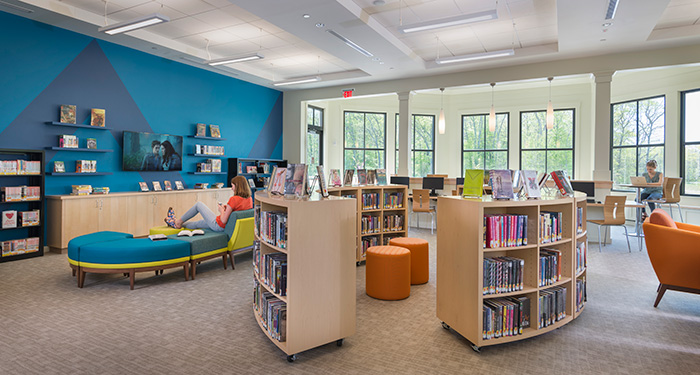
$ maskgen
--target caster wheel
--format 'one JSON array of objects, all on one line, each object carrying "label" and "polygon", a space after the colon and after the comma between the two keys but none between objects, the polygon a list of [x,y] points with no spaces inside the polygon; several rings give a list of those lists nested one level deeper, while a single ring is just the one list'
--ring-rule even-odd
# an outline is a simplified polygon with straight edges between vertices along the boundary
[{"label": "caster wheel", "polygon": [[296,355],[288,355],[287,357],[287,361],[291,363],[296,361],[295,360],[297,359]]},{"label": "caster wheel", "polygon": [[480,353],[480,347],[476,345],[472,344],[471,347],[475,352]]},{"label": "caster wheel", "polygon": [[340,339],[336,341],[336,345],[339,347],[341,347],[343,344],[344,339]]},{"label": "caster wheel", "polygon": [[356,261],[356,265],[358,268],[361,264],[362,263],[358,261],[357,263]]},{"label": "caster wheel", "polygon": [[447,330],[451,329],[450,328],[450,326],[444,322],[441,322],[443,328]]}]

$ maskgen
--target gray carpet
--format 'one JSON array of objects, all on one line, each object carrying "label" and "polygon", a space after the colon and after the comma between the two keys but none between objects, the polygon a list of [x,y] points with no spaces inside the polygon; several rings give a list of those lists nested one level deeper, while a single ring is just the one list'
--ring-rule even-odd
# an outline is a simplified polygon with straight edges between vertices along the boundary
[{"label": "gray carpet", "polygon": [[428,239],[431,243],[431,278],[428,284],[412,287],[411,297],[403,301],[389,302],[372,299],[364,293],[365,266],[357,267],[357,333],[347,339],[342,347],[330,344],[300,354],[296,363],[286,363],[286,357],[259,329],[251,312],[252,270],[250,253],[238,255],[236,271],[224,270],[219,259],[207,261],[197,268],[197,280],[185,282],[181,268],[168,270],[160,277],[148,272],[137,274],[136,289],[130,292],[128,277],[88,274],[84,289],[77,288],[64,255],[49,254],[40,258],[0,264],[0,328],[0,374],[318,374],[322,373],[343,374],[443,374],[466,373],[491,374],[648,374],[700,374],[700,296],[672,291],[667,293],[658,308],[652,308],[657,282],[645,250],[639,253],[635,241],[632,254],[628,253],[623,236],[614,228],[613,244],[599,253],[594,243],[589,254],[588,287],[589,301],[581,317],[556,331],[520,342],[484,348],[480,354],[473,352],[467,341],[451,331],[444,330],[435,315],[435,237],[427,230],[413,230],[409,235]]}]

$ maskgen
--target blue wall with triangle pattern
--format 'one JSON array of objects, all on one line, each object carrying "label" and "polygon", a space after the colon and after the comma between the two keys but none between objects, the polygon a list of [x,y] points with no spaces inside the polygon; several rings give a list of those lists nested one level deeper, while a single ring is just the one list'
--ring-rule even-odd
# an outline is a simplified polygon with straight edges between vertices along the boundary
[{"label": "blue wall with triangle pattern", "polygon": [[[51,171],[53,160],[65,161],[67,172],[74,168],[74,161],[80,159],[97,160],[98,171],[113,173],[106,176],[46,177],[46,195],[68,194],[72,184],[90,184],[94,186],[109,186],[112,191],[138,191],[138,181],[182,180],[189,188],[198,182],[225,182],[225,176],[203,176],[189,174],[203,158],[189,157],[195,143],[225,146],[226,157],[282,158],[282,96],[281,92],[217,74],[45,24],[0,12],[0,72],[0,148],[39,149],[58,145],[58,135],[73,134],[79,136],[81,148],[88,137],[97,139],[98,148],[114,150],[109,153],[89,153],[46,150],[46,172]],[[182,172],[122,172],[122,134],[124,130],[171,134],[184,136],[183,168]],[[63,104],[77,105],[77,123],[89,123],[91,107],[106,109],[106,125],[111,131],[51,126],[44,123],[59,120],[59,107]],[[225,142],[198,141],[185,136],[194,134],[196,123],[218,124]],[[222,166],[226,170],[225,159]]]}]

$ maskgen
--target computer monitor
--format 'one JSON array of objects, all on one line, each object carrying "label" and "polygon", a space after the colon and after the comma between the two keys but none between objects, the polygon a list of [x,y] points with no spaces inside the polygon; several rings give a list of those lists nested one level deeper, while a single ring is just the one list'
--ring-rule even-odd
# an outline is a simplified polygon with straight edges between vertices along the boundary
[{"label": "computer monitor", "polygon": [[391,176],[390,180],[391,184],[405,185],[408,186],[410,185],[410,179],[409,177],[399,176]]},{"label": "computer monitor", "polygon": [[422,188],[425,189],[431,189],[430,196],[437,196],[436,190],[442,190],[444,187],[444,177],[423,177]]},{"label": "computer monitor", "polygon": [[464,183],[464,179],[463,177],[460,177],[456,178],[456,184],[457,186],[465,184]]},{"label": "computer monitor", "polygon": [[595,183],[593,182],[575,181],[571,181],[571,183],[573,190],[581,192],[587,194],[587,201],[591,202],[595,202]]}]

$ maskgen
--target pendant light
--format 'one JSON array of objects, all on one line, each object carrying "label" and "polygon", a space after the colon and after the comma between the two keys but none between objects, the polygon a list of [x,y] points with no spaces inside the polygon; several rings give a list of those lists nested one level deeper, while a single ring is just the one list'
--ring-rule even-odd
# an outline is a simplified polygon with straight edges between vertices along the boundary
[{"label": "pendant light", "polygon": [[551,98],[551,83],[553,79],[553,77],[548,77],[549,85],[549,99],[547,107],[546,116],[546,128],[549,130],[553,129],[554,121],[554,116],[552,103]]},{"label": "pendant light", "polygon": [[438,130],[439,134],[445,134],[445,122],[444,105],[443,107],[444,99],[444,88],[440,88],[441,94],[441,108],[438,121]]},{"label": "pendant light", "polygon": [[494,88],[496,84],[496,83],[492,82],[490,84],[492,88],[492,101],[490,109],[489,118],[489,131],[491,132],[495,132],[496,126],[496,117],[494,103]]}]

